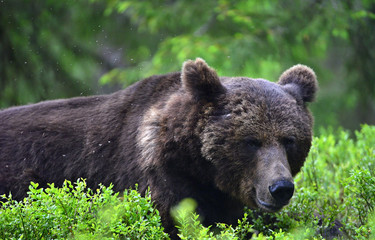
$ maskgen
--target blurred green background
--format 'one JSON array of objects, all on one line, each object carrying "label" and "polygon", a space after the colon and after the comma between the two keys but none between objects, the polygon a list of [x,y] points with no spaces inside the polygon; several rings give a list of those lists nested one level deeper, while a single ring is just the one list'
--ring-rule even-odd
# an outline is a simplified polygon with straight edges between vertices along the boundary
[{"label": "blurred green background", "polygon": [[67,0],[63,1],[49,0],[0,0],[0,108],[51,99],[112,92],[150,75],[179,71],[183,62],[187,59],[203,58],[222,75],[232,76],[239,75],[276,81],[282,72],[293,65],[300,63],[311,66],[317,74],[320,86],[317,102],[310,105],[315,117],[316,130],[329,127],[336,128],[358,129],[362,123],[375,124],[375,0],[282,0],[240,0],[236,1],[224,0],[151,0]]}]

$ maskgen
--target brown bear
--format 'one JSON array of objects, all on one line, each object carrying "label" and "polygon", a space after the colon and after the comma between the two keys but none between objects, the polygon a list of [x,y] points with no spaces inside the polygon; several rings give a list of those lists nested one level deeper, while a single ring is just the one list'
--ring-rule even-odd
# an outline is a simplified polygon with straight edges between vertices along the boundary
[{"label": "brown bear", "polygon": [[30,181],[38,182],[45,187],[47,183],[63,184],[64,179],[74,180],[85,177],[89,187],[96,188],[100,182],[106,185],[113,183],[115,191],[121,191],[138,183],[140,193],[150,186],[152,198],[161,215],[164,229],[176,238],[176,229],[170,215],[170,209],[184,198],[194,198],[198,205],[197,210],[206,226],[219,222],[235,224],[242,215],[244,206],[272,212],[279,210],[288,203],[294,192],[293,176],[298,173],[303,164],[311,146],[313,119],[306,105],[313,100],[317,89],[317,81],[314,72],[306,66],[297,65],[284,72],[276,84],[267,80],[242,77],[221,77],[200,58],[184,62],[181,72],[147,78],[123,90],[107,95],[48,101],[30,105],[10,108],[0,111],[0,194],[12,194],[16,200],[25,197]]}]

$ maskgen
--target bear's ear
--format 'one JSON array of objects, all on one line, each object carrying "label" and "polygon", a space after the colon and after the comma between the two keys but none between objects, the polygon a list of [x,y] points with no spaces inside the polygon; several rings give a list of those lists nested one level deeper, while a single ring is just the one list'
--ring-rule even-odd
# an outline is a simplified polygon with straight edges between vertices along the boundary
[{"label": "bear's ear", "polygon": [[278,84],[283,85],[285,90],[298,99],[300,99],[304,102],[310,102],[314,101],[315,95],[318,88],[318,84],[316,76],[312,69],[304,65],[298,64],[285,71],[279,78]]},{"label": "bear's ear", "polygon": [[213,100],[217,96],[225,92],[225,87],[221,83],[219,78],[215,70],[208,66],[206,62],[202,58],[197,58],[195,61],[191,60],[184,62],[181,75],[182,83],[183,88],[197,100],[203,100],[201,99],[209,100]]}]

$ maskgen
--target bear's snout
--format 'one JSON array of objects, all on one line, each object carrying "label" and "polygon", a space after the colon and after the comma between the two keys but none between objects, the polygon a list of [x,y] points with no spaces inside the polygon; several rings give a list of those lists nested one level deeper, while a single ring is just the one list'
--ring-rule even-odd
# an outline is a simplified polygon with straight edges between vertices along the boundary
[{"label": "bear's snout", "polygon": [[274,184],[270,186],[269,185],[269,190],[272,196],[278,204],[282,205],[286,205],[293,195],[294,191],[294,185],[292,182],[284,180],[280,180],[282,181],[278,181]]}]

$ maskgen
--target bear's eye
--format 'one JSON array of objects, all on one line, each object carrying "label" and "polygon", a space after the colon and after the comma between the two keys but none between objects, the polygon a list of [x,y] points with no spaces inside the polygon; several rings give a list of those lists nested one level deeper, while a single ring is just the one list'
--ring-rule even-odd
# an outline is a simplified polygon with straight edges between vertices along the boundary
[{"label": "bear's eye", "polygon": [[251,148],[252,149],[257,149],[261,147],[262,146],[262,142],[259,140],[252,137],[247,137],[249,138],[245,138],[244,141],[247,147]]},{"label": "bear's eye", "polygon": [[295,146],[296,142],[296,138],[292,136],[288,137],[284,137],[281,141],[284,146],[287,150],[293,148]]},{"label": "bear's eye", "polygon": [[229,111],[225,110],[216,110],[215,113],[214,111],[210,117],[211,120],[216,121],[225,119],[229,119],[231,115],[231,113]]}]

